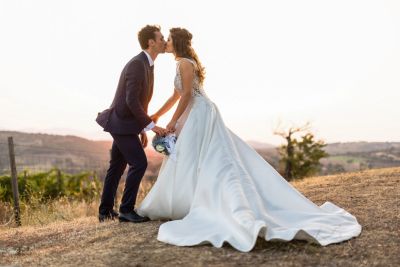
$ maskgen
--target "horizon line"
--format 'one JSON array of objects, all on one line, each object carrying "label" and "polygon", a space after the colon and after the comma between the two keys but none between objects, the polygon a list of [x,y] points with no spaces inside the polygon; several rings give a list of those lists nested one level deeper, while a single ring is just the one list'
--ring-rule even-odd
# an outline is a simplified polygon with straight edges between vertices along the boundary
[{"label": "horizon line", "polygon": [[[103,138],[104,139],[96,138],[90,138],[86,136],[78,134],[62,133],[57,133],[49,131],[43,130],[16,130],[0,128],[0,132],[13,132],[29,134],[37,134],[50,135],[68,137],[66,136],[76,137],[96,142],[112,142],[112,138],[110,137],[109,139]],[[368,141],[362,140],[353,141],[349,140],[351,141],[335,141],[329,142],[323,141],[326,143],[324,144],[346,143],[400,143],[400,140],[396,141],[397,140],[376,141],[377,140],[372,141]],[[263,141],[261,141],[253,139],[248,139],[244,141],[247,143],[260,143],[260,145],[279,146],[280,144],[277,145]]]}]

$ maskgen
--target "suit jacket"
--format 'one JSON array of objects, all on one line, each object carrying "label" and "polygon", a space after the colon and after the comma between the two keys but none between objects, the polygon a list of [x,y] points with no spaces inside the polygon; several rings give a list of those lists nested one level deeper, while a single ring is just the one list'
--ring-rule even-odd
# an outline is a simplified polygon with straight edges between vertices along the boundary
[{"label": "suit jacket", "polygon": [[153,120],[147,115],[148,105],[152,97],[154,80],[153,70],[150,66],[146,54],[142,52],[127,62],[121,74],[115,96],[110,108],[98,113],[96,120],[99,125],[102,126],[105,131],[115,134],[138,134]]}]

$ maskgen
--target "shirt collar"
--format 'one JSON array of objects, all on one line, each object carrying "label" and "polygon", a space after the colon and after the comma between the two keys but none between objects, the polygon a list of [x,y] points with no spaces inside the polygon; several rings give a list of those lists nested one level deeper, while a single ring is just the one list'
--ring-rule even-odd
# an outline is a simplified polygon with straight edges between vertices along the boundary
[{"label": "shirt collar", "polygon": [[149,65],[152,66],[154,65],[154,62],[149,54],[144,50],[143,51],[147,57],[149,62]]}]

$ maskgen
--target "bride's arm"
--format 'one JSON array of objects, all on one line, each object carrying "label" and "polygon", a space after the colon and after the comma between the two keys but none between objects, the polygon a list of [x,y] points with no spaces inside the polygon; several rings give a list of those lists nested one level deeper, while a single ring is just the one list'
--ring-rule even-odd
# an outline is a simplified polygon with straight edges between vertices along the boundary
[{"label": "bride's arm", "polygon": [[167,100],[161,108],[155,113],[151,116],[150,116],[154,122],[157,122],[159,118],[160,117],[170,110],[176,102],[178,99],[179,101],[180,96],[176,89],[174,89],[174,92],[172,96],[167,99]]},{"label": "bride's arm", "polygon": [[179,68],[181,79],[182,81],[183,93],[179,101],[178,105],[174,114],[170,122],[167,126],[167,131],[168,129],[171,133],[175,131],[175,126],[177,121],[183,113],[188,105],[192,96],[192,84],[194,77],[194,69],[193,65],[189,62],[185,60],[180,63]]}]

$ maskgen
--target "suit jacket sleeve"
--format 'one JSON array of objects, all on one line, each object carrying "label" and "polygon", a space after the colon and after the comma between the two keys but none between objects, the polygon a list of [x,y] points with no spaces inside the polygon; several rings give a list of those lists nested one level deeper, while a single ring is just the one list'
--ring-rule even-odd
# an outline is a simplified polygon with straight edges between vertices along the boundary
[{"label": "suit jacket sleeve", "polygon": [[149,117],[144,109],[142,104],[140,100],[140,96],[145,88],[143,87],[145,80],[145,70],[143,62],[134,60],[128,67],[126,74],[126,102],[133,115],[137,120],[141,127],[144,128],[152,122],[151,118]]}]

